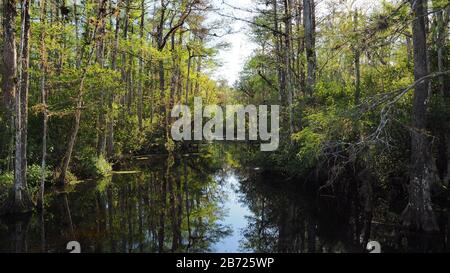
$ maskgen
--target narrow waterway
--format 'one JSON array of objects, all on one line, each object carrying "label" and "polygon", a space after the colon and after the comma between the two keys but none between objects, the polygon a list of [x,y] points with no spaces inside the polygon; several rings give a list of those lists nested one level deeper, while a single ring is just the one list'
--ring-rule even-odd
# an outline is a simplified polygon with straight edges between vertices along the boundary
[{"label": "narrow waterway", "polygon": [[[225,238],[224,238],[215,245],[215,251],[224,253],[229,252],[248,252],[241,248],[240,243],[245,239],[243,235],[243,230],[247,227],[248,223],[247,219],[251,216],[251,212],[245,203],[239,198],[243,198],[239,190],[240,185],[239,180],[233,170],[224,177],[224,182],[221,186],[223,193],[224,191],[223,207],[226,211],[226,215],[221,222],[230,226],[232,233]],[[217,181],[219,181],[220,177],[216,177]]]},{"label": "narrow waterway", "polygon": [[443,251],[448,246],[445,232],[425,237],[421,235],[405,232],[394,225],[385,224],[390,212],[381,208],[368,225],[360,213],[329,195],[318,199],[302,192],[302,181],[287,182],[285,178],[268,175],[258,168],[239,164],[226,149],[219,148],[193,155],[155,156],[143,157],[121,164],[112,176],[97,180],[86,180],[62,189],[52,189],[45,197],[46,208],[43,214],[35,213],[18,217],[0,217],[0,252],[68,252],[66,246],[69,241],[79,241],[82,252],[300,252],[364,252],[363,237],[380,242],[383,252],[429,251]]}]

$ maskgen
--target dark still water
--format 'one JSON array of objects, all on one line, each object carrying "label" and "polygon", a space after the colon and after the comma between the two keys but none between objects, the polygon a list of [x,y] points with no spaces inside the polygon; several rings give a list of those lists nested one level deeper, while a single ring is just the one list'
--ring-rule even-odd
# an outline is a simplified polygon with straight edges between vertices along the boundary
[{"label": "dark still water", "polygon": [[258,167],[243,166],[236,162],[228,152],[219,147],[199,155],[156,156],[136,159],[120,166],[121,170],[102,180],[81,182],[62,190],[53,190],[46,195],[46,209],[44,214],[36,213],[18,218],[0,217],[0,252],[68,252],[65,247],[69,241],[79,241],[82,252],[364,252],[367,241],[379,241],[383,252],[439,252],[448,250],[448,224],[445,211],[441,213],[441,232],[433,235],[416,234],[403,231],[393,224],[392,218],[387,210],[374,213],[374,217],[368,221],[360,212],[348,207],[344,207],[331,196],[312,198],[302,192],[301,181],[288,182],[283,178],[266,176]]}]

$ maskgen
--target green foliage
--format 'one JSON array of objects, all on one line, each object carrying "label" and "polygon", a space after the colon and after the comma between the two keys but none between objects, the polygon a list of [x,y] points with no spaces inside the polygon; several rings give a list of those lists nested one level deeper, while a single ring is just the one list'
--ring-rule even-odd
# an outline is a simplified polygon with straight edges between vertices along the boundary
[{"label": "green foliage", "polygon": [[110,175],[112,170],[112,168],[111,164],[107,162],[103,155],[99,155],[101,156],[91,156],[84,158],[80,164],[81,165],[81,169],[79,170],[84,177],[93,178],[102,177],[106,177]]},{"label": "green foliage", "polygon": [[[27,181],[28,185],[32,188],[39,188],[39,186],[41,182],[42,174],[42,170],[41,166],[36,164],[32,164],[31,166],[28,166],[27,171]],[[45,180],[47,181],[51,180],[51,177],[52,173],[48,166],[44,172]]]},{"label": "green foliage", "polygon": [[[27,189],[30,194],[30,196],[34,197],[38,194],[40,186],[42,174],[42,167],[36,164],[32,164],[27,167],[27,184],[28,188]],[[6,200],[8,193],[12,190],[14,183],[14,176],[13,172],[5,172],[0,175],[0,202]],[[44,173],[47,184],[51,179],[52,173],[50,169],[46,167],[45,174]]]},{"label": "green foliage", "polygon": [[[166,116],[173,104],[184,102],[186,87],[190,88],[187,99],[188,103],[192,102],[194,96],[202,96],[207,103],[213,103],[217,101],[222,91],[230,88],[222,81],[216,81],[204,72],[214,69],[218,64],[214,57],[220,48],[226,47],[226,43],[219,43],[212,47],[208,39],[200,38],[209,36],[209,25],[214,22],[206,22],[206,10],[194,8],[186,19],[182,12],[187,7],[185,2],[168,1],[166,8],[171,11],[171,15],[161,13],[162,7],[156,7],[154,19],[135,1],[128,3],[134,8],[127,8],[123,5],[111,4],[103,18],[99,19],[100,3],[87,1],[76,3],[68,9],[77,9],[80,16],[59,16],[49,11],[42,15],[39,5],[31,5],[31,14],[44,16],[45,23],[39,20],[39,16],[31,21],[30,45],[28,138],[27,155],[31,173],[30,186],[38,180],[38,172],[34,170],[34,164],[39,164],[42,157],[42,122],[44,107],[41,94],[41,80],[45,79],[48,115],[47,164],[51,170],[59,170],[62,160],[67,153],[68,143],[76,127],[75,116],[78,102],[81,106],[81,115],[69,169],[80,178],[108,175],[111,169],[110,163],[117,158],[153,150],[147,147],[159,147],[158,152],[175,151],[176,144],[167,139],[166,128]],[[2,113],[0,119],[0,171],[11,168],[12,151],[10,134],[7,129],[9,122]],[[180,19],[189,22],[190,32],[181,27],[174,28],[164,47],[160,48],[152,32],[161,21],[165,26]],[[101,150],[108,158],[97,158],[99,141],[102,137],[104,147],[107,137],[111,137],[113,151]],[[21,29],[18,16],[15,27],[18,35]],[[145,12],[144,21],[141,27],[141,14]],[[46,70],[41,69],[44,61]],[[77,180],[74,175],[69,180]],[[100,19],[104,25],[99,27]],[[195,6],[202,5],[199,1]],[[190,65],[188,74],[188,60]]]},{"label": "green foliage", "polygon": [[[76,175],[69,170],[68,170],[66,174],[66,182],[67,180],[68,184],[71,184],[77,182],[79,180]],[[56,177],[58,177],[57,175]]]},{"label": "green foliage", "polygon": [[314,167],[317,163],[322,155],[324,141],[325,137],[322,135],[314,132],[308,127],[293,135],[292,139],[299,144],[299,150],[297,156],[303,168],[308,169]]},{"label": "green foliage", "polygon": [[[317,66],[316,80],[312,96],[305,94],[308,63],[303,44],[292,44],[292,66],[291,83],[294,103],[288,107],[282,98],[280,73],[285,73],[285,60],[281,58],[286,51],[273,45],[283,37],[264,27],[273,24],[273,18],[266,14],[257,14],[251,31],[255,41],[259,46],[246,63],[236,87],[235,100],[258,105],[271,103],[281,105],[283,112],[292,106],[293,112],[294,133],[290,134],[290,125],[280,120],[282,134],[280,148],[276,151],[267,155],[251,148],[238,158],[241,165],[254,164],[274,171],[305,176],[318,168],[326,175],[332,167],[338,168],[346,175],[356,176],[361,169],[368,168],[379,180],[384,191],[389,192],[392,177],[406,177],[409,170],[411,115],[414,89],[404,95],[391,106],[387,121],[379,132],[381,110],[402,90],[414,81],[414,56],[410,25],[412,19],[410,5],[384,1],[380,6],[369,12],[351,5],[345,1],[330,3],[329,16],[323,17],[316,44]],[[450,130],[450,103],[439,94],[438,78],[431,81],[433,95],[429,101],[428,108],[427,133],[434,138]],[[437,71],[437,44],[430,43],[431,71]],[[356,59],[359,55],[360,82],[358,102],[356,98]],[[432,16],[429,39],[435,39],[438,30],[436,17]],[[291,32],[293,40],[304,38],[304,28],[300,25]],[[442,8],[444,1],[432,1],[433,8]],[[399,26],[405,27],[400,36],[398,31]],[[447,48],[444,53],[448,55]]]},{"label": "green foliage", "polygon": [[96,159],[95,164],[95,165],[97,172],[98,175],[104,177],[110,175],[112,170],[111,164],[105,159],[103,155],[102,155]]},{"label": "green foliage", "polygon": [[101,193],[105,192],[106,188],[111,184],[112,180],[112,176],[111,175],[103,177],[99,180],[96,187],[97,191],[101,192]]},{"label": "green foliage", "polygon": [[7,198],[9,193],[13,186],[14,182],[14,176],[13,172],[5,172],[0,174],[0,204]]},{"label": "green foliage", "polygon": [[138,125],[138,121],[137,117],[133,116],[128,118],[127,120],[123,120],[119,121],[119,125],[115,135],[115,145],[117,150],[121,151],[121,154],[127,154],[129,155],[141,149],[145,143],[146,139],[145,137],[146,132],[139,129]]}]

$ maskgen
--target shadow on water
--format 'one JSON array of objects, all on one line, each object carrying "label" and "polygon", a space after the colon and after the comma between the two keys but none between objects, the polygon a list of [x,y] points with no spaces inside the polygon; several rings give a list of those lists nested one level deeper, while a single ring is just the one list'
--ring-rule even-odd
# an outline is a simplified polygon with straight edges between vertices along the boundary
[{"label": "shadow on water", "polygon": [[[448,222],[442,223],[441,232],[436,234],[426,234],[407,231],[387,220],[390,212],[383,208],[376,209],[369,217],[364,213],[355,209],[351,204],[347,204],[333,196],[326,196],[313,197],[311,193],[307,194],[299,181],[285,181],[269,176],[256,173],[240,179],[240,190],[251,211],[251,216],[247,217],[247,226],[243,233],[243,248],[253,252],[321,253],[352,252],[368,252],[366,246],[369,241],[376,241],[380,243],[382,252],[449,252],[448,243],[449,226]],[[440,217],[445,221],[449,220],[447,212]]]},{"label": "shadow on water", "polygon": [[66,248],[67,243],[74,240],[80,243],[82,252],[364,252],[366,242],[371,239],[380,242],[383,252],[432,252],[449,251],[448,238],[450,234],[448,210],[441,212],[441,233],[429,236],[405,232],[388,220],[389,211],[385,209],[376,210],[368,217],[345,202],[339,202],[332,196],[313,198],[302,190],[300,181],[289,181],[264,174],[261,170],[229,162],[230,154],[222,146],[200,155],[184,155],[143,159],[124,163],[120,168],[128,172],[118,172],[104,179],[79,183],[63,192],[52,191],[46,195],[46,207],[43,213],[0,218],[0,252],[69,252]]}]

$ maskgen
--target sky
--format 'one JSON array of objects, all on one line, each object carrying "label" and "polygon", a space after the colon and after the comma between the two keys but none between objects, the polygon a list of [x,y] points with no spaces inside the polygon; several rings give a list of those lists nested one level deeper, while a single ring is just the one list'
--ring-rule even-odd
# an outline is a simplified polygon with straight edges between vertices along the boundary
[{"label": "sky", "polygon": [[[211,74],[214,79],[225,79],[230,86],[238,80],[239,74],[248,58],[249,58],[256,47],[256,44],[252,42],[248,36],[248,28],[247,23],[237,20],[233,20],[231,23],[231,27],[233,32],[217,39],[223,42],[227,42],[230,46],[226,49],[220,50],[216,58],[220,64]],[[220,14],[232,15],[247,20],[251,20],[251,14],[238,9],[251,9],[254,5],[253,0],[213,0],[212,3],[214,7],[220,9]],[[216,13],[212,12],[209,19],[217,19],[221,16]],[[231,7],[237,7],[237,10]]]},{"label": "sky", "polygon": [[[241,71],[245,63],[249,58],[258,46],[252,41],[248,35],[249,31],[248,25],[245,21],[233,20],[231,24],[232,33],[216,39],[212,43],[225,42],[230,44],[229,48],[220,50],[216,58],[220,64],[212,71],[210,71],[211,76],[217,80],[225,79],[231,87],[238,79],[240,70]],[[233,17],[242,18],[248,21],[251,19],[252,14],[244,11],[245,10],[254,9],[256,4],[254,0],[210,0],[214,8],[220,10],[219,12],[211,12],[207,20],[217,20],[221,18],[220,14],[232,15]],[[316,0],[316,10],[319,17],[323,16],[327,14],[327,7],[329,3],[336,3],[336,1],[342,5],[342,8],[347,7],[357,8],[361,11],[365,12],[380,5],[379,1],[367,0]]]}]

